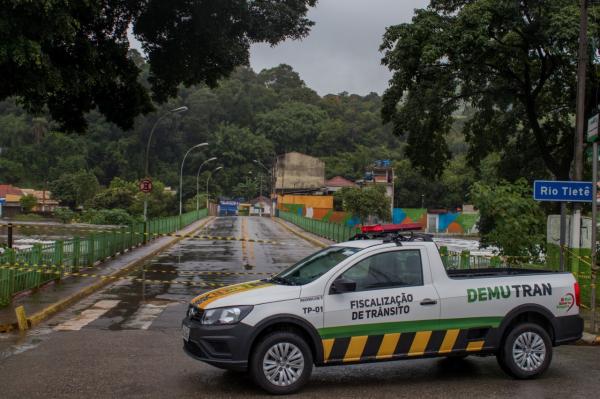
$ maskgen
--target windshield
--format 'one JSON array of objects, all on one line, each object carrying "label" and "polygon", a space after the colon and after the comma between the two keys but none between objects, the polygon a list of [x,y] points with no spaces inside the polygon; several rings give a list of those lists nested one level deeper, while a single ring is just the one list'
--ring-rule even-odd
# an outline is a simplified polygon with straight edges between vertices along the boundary
[{"label": "windshield", "polygon": [[347,258],[361,250],[361,248],[343,247],[333,246],[322,250],[307,257],[273,277],[272,281],[276,283],[292,285],[303,285],[313,281]]}]

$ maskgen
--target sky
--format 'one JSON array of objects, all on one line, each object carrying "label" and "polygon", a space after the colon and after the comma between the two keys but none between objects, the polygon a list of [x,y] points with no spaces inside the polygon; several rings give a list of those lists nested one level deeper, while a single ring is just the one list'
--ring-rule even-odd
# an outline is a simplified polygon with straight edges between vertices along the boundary
[{"label": "sky", "polygon": [[336,94],[344,91],[364,95],[374,91],[380,94],[387,88],[391,74],[387,68],[381,65],[382,54],[378,51],[386,27],[410,21],[416,8],[423,8],[428,4],[428,0],[319,0],[316,7],[309,12],[308,17],[315,22],[309,36],[300,41],[288,40],[274,47],[264,44],[252,45],[250,60],[251,67],[257,72],[283,63],[291,65],[300,75],[309,87],[315,90],[321,95],[332,93]]}]

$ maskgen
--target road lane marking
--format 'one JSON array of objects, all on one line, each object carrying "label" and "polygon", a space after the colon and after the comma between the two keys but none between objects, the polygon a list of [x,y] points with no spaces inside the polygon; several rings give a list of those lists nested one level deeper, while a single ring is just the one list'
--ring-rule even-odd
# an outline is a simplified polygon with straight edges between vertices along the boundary
[{"label": "road lane marking", "polygon": [[124,329],[131,329],[146,330],[150,327],[152,323],[169,305],[169,303],[157,304],[148,303],[141,305],[131,318],[120,326]]},{"label": "road lane marking", "polygon": [[60,331],[77,331],[94,321],[115,307],[121,300],[100,300],[90,308],[81,312],[78,316],[56,326],[53,330]]}]

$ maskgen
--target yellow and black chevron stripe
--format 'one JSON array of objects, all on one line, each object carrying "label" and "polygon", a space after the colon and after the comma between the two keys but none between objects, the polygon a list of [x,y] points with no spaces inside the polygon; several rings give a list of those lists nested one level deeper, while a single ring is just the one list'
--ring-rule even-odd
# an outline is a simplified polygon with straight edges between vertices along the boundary
[{"label": "yellow and black chevron stripe", "polygon": [[462,353],[477,352],[487,349],[484,336],[470,337],[469,329],[450,329],[444,330],[392,333],[377,335],[367,335],[322,339],[324,364],[336,364],[386,360],[426,356],[441,356],[453,353]]}]

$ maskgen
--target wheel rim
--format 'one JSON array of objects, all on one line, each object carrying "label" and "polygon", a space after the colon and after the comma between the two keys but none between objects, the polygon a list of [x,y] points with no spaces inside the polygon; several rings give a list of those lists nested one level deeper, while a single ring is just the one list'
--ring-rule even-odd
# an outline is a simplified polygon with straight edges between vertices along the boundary
[{"label": "wheel rim", "polygon": [[294,344],[286,342],[282,342],[271,346],[264,356],[262,365],[264,374],[267,380],[271,383],[278,386],[288,386],[296,382],[302,374],[304,367],[304,357],[301,350]]},{"label": "wheel rim", "polygon": [[546,357],[546,345],[542,337],[538,334],[534,332],[529,331],[521,334],[517,337],[513,345],[512,353],[515,364],[521,369],[528,372],[535,371],[541,367]]}]

